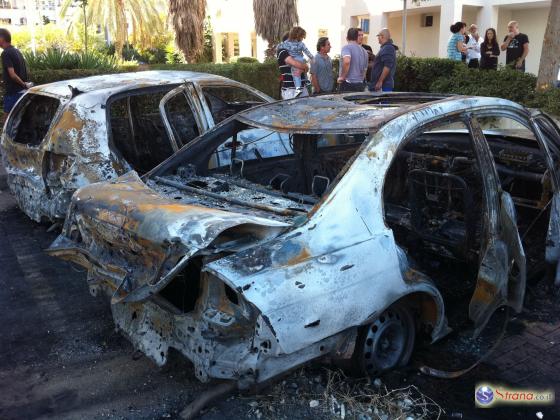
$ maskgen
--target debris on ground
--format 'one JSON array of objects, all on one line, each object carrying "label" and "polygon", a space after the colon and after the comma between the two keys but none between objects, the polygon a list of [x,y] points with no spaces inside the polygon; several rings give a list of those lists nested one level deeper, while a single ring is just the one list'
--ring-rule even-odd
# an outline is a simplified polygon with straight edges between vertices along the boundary
[{"label": "debris on ground", "polygon": [[308,415],[316,419],[343,419],[376,420],[403,419],[412,420],[440,418],[445,412],[440,405],[422,393],[418,388],[413,385],[390,390],[377,378],[373,380],[365,378],[357,379],[346,376],[342,371],[323,369],[320,376],[304,368],[269,389],[267,393],[256,397],[253,395],[248,403],[251,418],[276,418],[289,411],[291,406],[301,414],[301,405],[307,405],[310,409]]}]

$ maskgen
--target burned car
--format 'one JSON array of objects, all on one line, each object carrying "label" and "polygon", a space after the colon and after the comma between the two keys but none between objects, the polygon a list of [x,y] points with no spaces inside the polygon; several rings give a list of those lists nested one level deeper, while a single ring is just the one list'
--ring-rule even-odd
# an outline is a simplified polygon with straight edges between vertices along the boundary
[{"label": "burned car", "polygon": [[8,182],[20,208],[34,221],[64,219],[71,196],[76,189],[89,183],[115,178],[133,169],[140,173],[145,173],[170,156],[186,143],[235,113],[255,105],[273,101],[270,97],[250,87],[220,76],[184,71],[147,71],[98,76],[57,82],[32,88],[19,101],[6,122],[1,139],[3,162],[8,174]]},{"label": "burned car", "polygon": [[204,382],[211,378],[232,379],[242,387],[265,381],[321,355],[351,364],[353,369],[374,375],[407,363],[418,339],[433,343],[467,320],[474,335],[479,334],[497,307],[508,306],[519,312],[522,308],[527,276],[557,265],[559,254],[558,162],[560,147],[558,127],[545,115],[506,100],[478,97],[436,97],[408,94],[351,94],[287,100],[259,106],[239,113],[198,138],[142,178],[133,171],[113,181],[86,186],[75,193],[63,231],[46,252],[86,267],[91,294],[108,293],[116,326],[143,352],[159,365],[164,364],[172,347],[193,361],[196,376]]}]

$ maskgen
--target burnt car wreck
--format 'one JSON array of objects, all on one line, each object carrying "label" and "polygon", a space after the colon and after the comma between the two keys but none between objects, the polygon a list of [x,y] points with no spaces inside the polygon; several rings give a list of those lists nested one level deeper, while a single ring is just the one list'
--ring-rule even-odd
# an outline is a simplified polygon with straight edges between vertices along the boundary
[{"label": "burnt car wreck", "polygon": [[216,378],[236,380],[240,388],[264,381],[320,356],[349,361],[362,373],[376,374],[407,363],[416,341],[423,337],[435,342],[468,317],[477,335],[497,308],[507,305],[517,311],[522,309],[527,276],[557,267],[559,238],[557,165],[560,151],[559,130],[547,116],[505,100],[473,97],[435,97],[407,94],[370,95],[350,94],[276,102],[243,111],[204,134],[141,178],[133,171],[111,182],[89,185],[75,192],[63,231],[47,252],[86,267],[91,294],[108,293],[116,325],[134,345],[160,365],[165,363],[171,347],[190,359],[201,382]]},{"label": "burnt car wreck", "polygon": [[273,101],[270,97],[246,85],[215,75],[181,71],[144,71],[63,81],[35,87],[28,90],[10,114],[1,138],[3,162],[8,174],[8,182],[20,208],[34,221],[55,221],[64,219],[72,193],[78,188],[88,184],[118,177],[133,169],[142,174],[152,169],[188,142],[235,113],[255,105]]}]

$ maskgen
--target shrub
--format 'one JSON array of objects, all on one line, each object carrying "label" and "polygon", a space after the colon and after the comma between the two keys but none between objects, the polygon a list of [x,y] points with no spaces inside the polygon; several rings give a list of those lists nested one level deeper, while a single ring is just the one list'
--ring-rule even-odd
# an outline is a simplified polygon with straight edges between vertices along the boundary
[{"label": "shrub", "polygon": [[523,103],[534,94],[536,83],[536,76],[506,68],[502,68],[497,71],[491,71],[474,69],[470,69],[462,64],[446,76],[441,76],[434,79],[429,88],[431,92],[452,93],[467,95],[497,97],[511,100],[516,102]]},{"label": "shrub", "polygon": [[56,81],[87,77],[109,73],[104,69],[69,69],[47,70],[30,70],[30,79],[37,85],[55,82]]},{"label": "shrub", "polygon": [[447,59],[431,58],[417,58],[413,57],[399,56],[397,60],[397,67],[395,77],[395,90],[406,92],[429,92],[434,79],[441,77],[449,77],[457,69],[465,67],[463,63]]},{"label": "shrub", "polygon": [[238,63],[257,63],[259,62],[256,58],[252,57],[238,57],[236,61]]},{"label": "shrub", "polygon": [[117,69],[119,63],[115,57],[109,56],[95,52],[81,53],[71,53],[58,48],[50,48],[43,52],[34,53],[27,51],[23,52],[27,65],[30,70],[48,70],[71,69],[95,69],[109,71]]},{"label": "shrub", "polygon": [[538,108],[552,115],[560,116],[560,88],[553,88],[542,92],[537,92],[527,101],[526,105],[530,107]]},{"label": "shrub", "polygon": [[278,84],[279,76],[277,65],[273,62],[263,63],[238,63],[219,64],[207,63],[183,64],[161,65],[148,66],[151,69],[174,70],[194,71],[220,75],[249,85],[273,97],[278,98],[279,94]]}]

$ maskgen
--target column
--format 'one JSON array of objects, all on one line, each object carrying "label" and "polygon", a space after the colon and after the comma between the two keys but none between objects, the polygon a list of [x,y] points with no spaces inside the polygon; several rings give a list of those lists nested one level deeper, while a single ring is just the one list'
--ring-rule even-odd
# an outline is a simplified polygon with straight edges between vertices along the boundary
[{"label": "column", "polygon": [[252,56],[251,45],[251,32],[246,31],[238,33],[239,39],[239,56],[242,57],[250,57]]},{"label": "column", "polygon": [[446,0],[441,4],[440,21],[439,46],[439,57],[447,57],[447,47],[450,36],[451,36],[450,27],[454,22],[462,21],[462,1],[458,0]]},{"label": "column", "polygon": [[213,61],[216,63],[221,63],[223,62],[222,51],[222,34],[220,33],[214,32],[213,35]]},{"label": "column", "polygon": [[262,38],[263,37],[257,35],[256,40],[256,51],[257,57],[256,57],[260,62],[264,62],[266,56],[265,53],[268,47],[268,42]]},{"label": "column", "polygon": [[234,33],[228,32],[227,35],[226,46],[227,56],[227,60],[230,61],[234,55],[234,50],[235,52],[234,45]]},{"label": "column", "polygon": [[498,21],[498,6],[483,6],[479,13],[479,32],[481,36],[484,36],[485,31],[489,28],[493,28],[497,29]]}]

